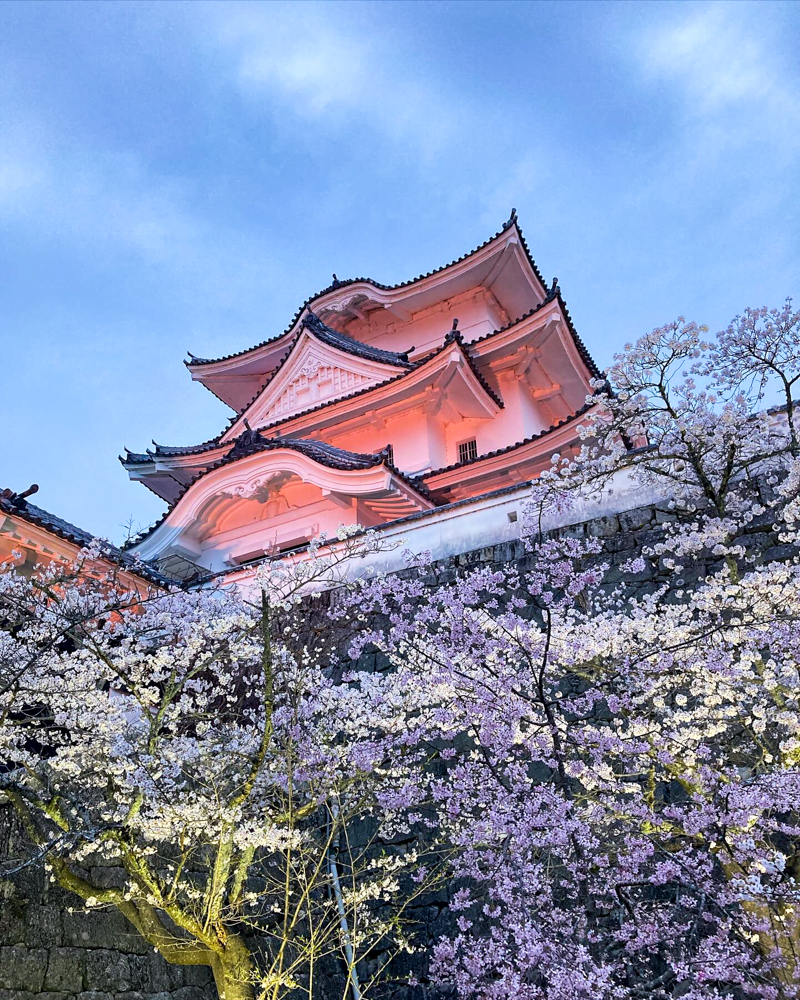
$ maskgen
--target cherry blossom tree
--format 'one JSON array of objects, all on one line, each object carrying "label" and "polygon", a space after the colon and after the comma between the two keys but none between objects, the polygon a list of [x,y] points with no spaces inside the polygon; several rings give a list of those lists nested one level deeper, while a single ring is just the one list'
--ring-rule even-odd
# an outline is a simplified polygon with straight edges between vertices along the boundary
[{"label": "cherry blossom tree", "polygon": [[[624,348],[595,394],[580,446],[536,482],[526,516],[528,556],[516,567],[483,566],[448,585],[436,585],[423,557],[415,572],[345,583],[336,570],[364,544],[344,533],[335,556],[319,545],[305,564],[267,563],[252,602],[234,593],[205,591],[130,597],[52,573],[38,580],[0,577],[5,624],[0,634],[1,786],[56,880],[92,906],[116,906],[168,961],[209,965],[226,1000],[314,995],[325,957],[344,954],[348,987],[369,995],[358,961],[403,946],[405,910],[430,884],[448,878],[453,929],[434,948],[431,974],[466,1000],[673,1000],[800,999],[800,472],[791,389],[800,378],[799,319],[788,304],[782,311],[749,310],[709,344],[703,329],[679,319]],[[665,519],[640,552],[618,555],[575,528],[544,534],[544,515],[609,490],[626,478],[653,488]],[[126,872],[119,886],[93,885],[84,862],[100,855]],[[367,647],[383,651],[392,669],[370,675],[356,668]],[[387,851],[397,833],[418,836],[417,851]],[[771,379],[784,399],[782,408],[764,410]],[[346,634],[351,663],[335,670]],[[310,597],[335,587],[335,601]]]},{"label": "cherry blossom tree", "polygon": [[[741,345],[757,316],[781,327],[782,348],[772,354],[779,384],[792,386],[798,372],[798,317],[751,312],[707,346],[698,328],[681,320],[652,332],[618,356],[599,395],[579,453],[560,458],[532,491],[527,558],[521,568],[483,567],[445,587],[431,588],[424,565],[415,577],[366,583],[358,606],[380,608],[386,621],[363,634],[352,653],[369,643],[385,651],[406,686],[424,693],[409,736],[437,749],[438,767],[419,774],[412,795],[457,848],[453,860],[452,935],[437,943],[432,971],[464,998],[538,1000],[788,998],[800,997],[800,564],[800,465],[795,455],[791,398],[780,411],[759,412],[764,386],[751,396],[739,390],[750,375],[760,381],[765,370],[758,359],[747,370]],[[668,519],[641,554],[611,560],[599,540],[571,531],[541,534],[542,507],[612,488],[622,475],[656,488]],[[772,538],[781,560],[758,557],[757,537]]]},{"label": "cherry blossom tree", "polygon": [[[420,756],[398,738],[411,705],[391,675],[361,674],[343,686],[329,667],[338,633],[335,611],[314,613],[312,597],[303,604],[299,594],[336,586],[336,569],[373,543],[343,538],[334,556],[317,553],[299,572],[266,567],[254,600],[223,590],[132,595],[70,567],[54,566],[30,580],[10,572],[0,576],[0,793],[12,806],[31,842],[32,856],[21,864],[45,863],[53,879],[90,908],[116,907],[169,963],[209,966],[223,1000],[319,995],[320,971],[343,966],[342,995],[367,997],[397,949],[409,946],[403,913],[436,878],[438,860],[413,851],[395,852],[377,841],[404,826],[401,791]],[[121,869],[125,876],[110,886],[91,877],[89,868],[99,863]],[[359,964],[369,957],[371,975],[358,977]],[[392,800],[390,831],[382,802]]]}]

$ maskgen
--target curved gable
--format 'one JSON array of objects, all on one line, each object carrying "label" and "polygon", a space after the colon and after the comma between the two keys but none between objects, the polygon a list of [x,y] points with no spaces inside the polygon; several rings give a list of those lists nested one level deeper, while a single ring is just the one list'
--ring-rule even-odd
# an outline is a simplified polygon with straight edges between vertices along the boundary
[{"label": "curved gable", "polygon": [[[245,421],[256,427],[273,424],[312,408],[384,382],[398,375],[398,361],[380,360],[344,349],[322,339],[311,328],[302,330],[285,358],[270,380],[221,437],[222,443],[234,440],[245,426]],[[406,363],[399,363],[405,371],[411,367]]]},{"label": "curved gable", "polygon": [[208,567],[221,557],[230,562],[251,551],[254,541],[266,546],[274,534],[280,540],[310,537],[322,530],[335,530],[340,523],[379,523],[433,506],[423,483],[414,484],[388,464],[385,455],[360,455],[317,442],[294,439],[263,439],[251,431],[253,442],[244,445],[241,454],[231,454],[196,479],[183,493],[160,521],[133,545],[140,558],[162,558],[171,553],[180,554]]}]

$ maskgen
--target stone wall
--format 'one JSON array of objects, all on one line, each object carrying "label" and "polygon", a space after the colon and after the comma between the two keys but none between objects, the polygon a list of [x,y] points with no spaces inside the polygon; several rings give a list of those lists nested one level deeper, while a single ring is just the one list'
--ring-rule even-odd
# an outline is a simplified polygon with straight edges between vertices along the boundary
[{"label": "stone wall", "polygon": [[[217,1000],[210,972],[202,967],[176,967],[168,964],[139,938],[124,918],[114,910],[82,912],[79,901],[48,881],[41,865],[30,865],[0,880],[0,1000]],[[675,518],[665,506],[650,505],[569,526],[553,534],[603,539],[602,559],[612,563],[608,579],[611,585],[623,578],[619,566],[659,539],[662,524]],[[501,566],[515,563],[523,570],[534,560],[521,541],[511,541],[443,559],[425,570],[425,580],[432,586],[446,584],[475,565],[486,564]],[[414,915],[419,923],[423,957],[401,958],[395,971],[398,980],[414,968],[424,983],[424,950],[444,931],[447,918],[445,893],[422,900]],[[780,542],[767,516],[751,525],[742,538],[750,564],[788,558],[795,552]],[[9,810],[0,806],[0,872],[31,855]],[[673,573],[662,560],[650,559],[646,569],[631,581],[643,593],[669,579]],[[388,988],[382,995],[393,1000],[433,1000],[441,994],[424,986]],[[687,584],[719,567],[719,560],[699,560],[681,574]],[[341,978],[332,968],[330,976],[330,1000],[342,1000]],[[113,879],[113,871],[91,869],[92,879]],[[375,654],[367,654],[361,667],[381,667]]]},{"label": "stone wall", "polygon": [[[195,1000],[211,1000],[216,997],[209,970],[202,967],[180,967],[168,965],[116,910],[83,911],[81,901],[50,881],[41,864],[32,864],[0,880],[0,1000]],[[10,808],[0,806],[0,871],[6,871],[30,858],[30,848]],[[101,885],[112,885],[113,870],[91,869],[91,878]]]}]

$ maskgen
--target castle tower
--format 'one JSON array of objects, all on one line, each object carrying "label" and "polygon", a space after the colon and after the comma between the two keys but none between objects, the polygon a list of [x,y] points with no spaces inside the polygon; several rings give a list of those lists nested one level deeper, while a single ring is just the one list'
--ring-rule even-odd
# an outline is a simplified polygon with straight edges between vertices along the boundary
[{"label": "castle tower", "polygon": [[337,280],[305,302],[284,332],[235,354],[215,359],[189,358],[188,372],[234,411],[227,427],[206,443],[181,447],[156,446],[141,454],[130,452],[120,459],[132,479],[141,481],[170,504],[163,519],[133,542],[134,553],[177,575],[219,573],[242,577],[265,555],[296,553],[321,531],[332,535],[343,522],[389,532],[398,524],[434,525],[446,517],[449,532],[474,532],[478,508],[486,509],[486,500],[536,478],[556,451],[564,455],[577,446],[580,421],[599,372],[574,329],[556,280],[547,285],[530,255],[514,212],[500,231],[472,252],[427,274],[391,287],[367,278]]}]

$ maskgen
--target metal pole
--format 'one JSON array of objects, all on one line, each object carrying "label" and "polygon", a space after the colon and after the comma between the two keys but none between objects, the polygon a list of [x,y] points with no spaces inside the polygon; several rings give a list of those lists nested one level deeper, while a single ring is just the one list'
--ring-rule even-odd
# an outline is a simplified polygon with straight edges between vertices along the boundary
[{"label": "metal pole", "polygon": [[[339,848],[339,831],[337,827],[328,854],[328,866],[334,892],[341,930],[343,937],[345,955],[347,960],[351,992],[353,1000],[362,1000],[362,996],[354,957],[354,953],[346,913],[336,859]],[[339,817],[339,810],[338,803],[334,801],[331,806],[331,815],[335,824]]]}]

